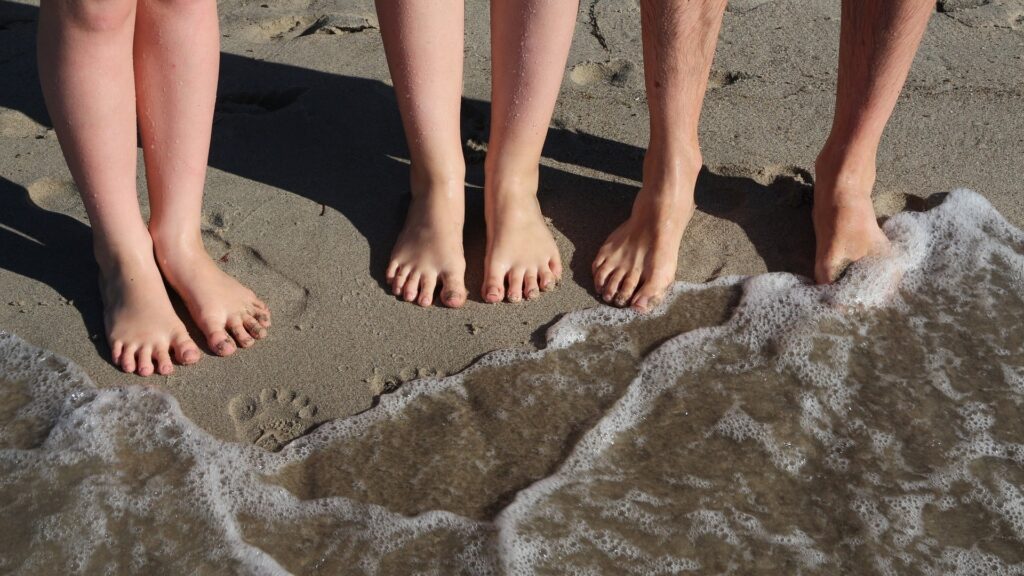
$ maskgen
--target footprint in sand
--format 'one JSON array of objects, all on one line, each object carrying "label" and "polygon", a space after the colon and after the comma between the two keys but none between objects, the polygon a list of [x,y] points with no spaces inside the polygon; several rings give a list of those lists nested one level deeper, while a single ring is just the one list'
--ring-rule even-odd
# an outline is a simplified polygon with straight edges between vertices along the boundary
[{"label": "footprint in sand", "polygon": [[570,74],[570,78],[576,85],[587,86],[602,83],[618,87],[626,84],[633,75],[634,66],[629,60],[621,59],[616,59],[605,62],[585,62],[575,65]]},{"label": "footprint in sand", "polygon": [[228,409],[235,424],[237,437],[270,451],[278,451],[286,444],[308,431],[316,423],[313,419],[317,411],[317,406],[310,403],[310,398],[287,389],[265,388],[255,397],[243,394],[231,400]]},{"label": "footprint in sand", "polygon": [[19,138],[27,138],[31,137],[42,138],[46,136],[48,129],[20,111],[12,110],[0,110],[0,137]]},{"label": "footprint in sand", "polygon": [[72,217],[84,223],[88,222],[87,215],[76,186],[72,181],[48,177],[44,177],[35,181],[28,185],[27,190],[31,201],[38,207],[51,212],[61,213]]}]

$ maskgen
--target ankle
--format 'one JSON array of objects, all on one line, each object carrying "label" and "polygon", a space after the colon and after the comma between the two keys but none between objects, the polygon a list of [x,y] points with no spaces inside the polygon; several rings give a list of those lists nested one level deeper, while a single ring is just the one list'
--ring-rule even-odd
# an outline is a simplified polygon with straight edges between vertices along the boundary
[{"label": "ankle", "polygon": [[649,184],[653,187],[671,190],[682,188],[690,188],[690,193],[703,164],[702,156],[699,146],[696,142],[671,146],[652,140],[651,144],[645,154],[643,164],[643,176],[645,187]]},{"label": "ankle", "polygon": [[843,138],[838,138],[830,135],[815,161],[816,181],[825,179],[826,183],[847,181],[852,182],[862,182],[866,180],[874,180],[875,175],[877,152],[877,145]]},{"label": "ankle", "polygon": [[181,227],[173,227],[165,228],[151,227],[150,232],[153,243],[153,250],[159,263],[163,266],[170,260],[176,260],[193,257],[198,254],[206,254],[200,230],[186,230]]},{"label": "ankle", "polygon": [[451,195],[460,194],[464,191],[466,175],[465,164],[453,163],[442,165],[428,165],[413,163],[410,167],[410,173],[411,193],[416,197],[440,194]]},{"label": "ankle", "polygon": [[140,269],[154,262],[154,253],[153,242],[149,234],[144,231],[139,233],[125,234],[119,234],[117,238],[94,237],[93,241],[94,255],[98,265],[104,277],[113,277],[122,275],[128,270]]}]

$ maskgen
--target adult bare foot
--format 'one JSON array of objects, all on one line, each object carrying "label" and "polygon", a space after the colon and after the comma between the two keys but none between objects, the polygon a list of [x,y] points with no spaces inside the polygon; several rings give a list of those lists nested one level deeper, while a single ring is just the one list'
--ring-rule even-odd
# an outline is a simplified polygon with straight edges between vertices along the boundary
[{"label": "adult bare foot", "polygon": [[[647,312],[658,304],[675,278],[679,250],[683,234],[695,210],[694,189],[701,165],[699,154],[694,161],[666,163],[654,160],[654,152],[649,152],[645,162],[644,184],[635,200],[630,217],[611,234],[599,251],[592,267],[596,292],[608,303],[623,307],[628,305],[640,312]],[[675,166],[675,170],[664,170],[668,165]]]},{"label": "adult bare foot", "polygon": [[452,308],[462,307],[468,297],[464,281],[465,263],[462,240],[465,206],[464,202],[465,186],[463,176],[432,179],[413,174],[412,181],[412,199],[403,229],[392,252],[391,260],[386,271],[386,278],[396,296],[424,307],[432,306],[436,287],[441,286],[441,303]]},{"label": "adult bare foot", "polygon": [[487,303],[495,303],[506,299],[513,303],[537,298],[541,292],[554,289],[560,280],[563,270],[558,248],[543,216],[536,196],[539,175],[535,174],[525,179],[513,179],[498,177],[487,178],[485,182],[485,213],[487,228],[487,245],[482,296]]},{"label": "adult bare foot", "polygon": [[221,357],[235,353],[238,347],[247,348],[266,336],[271,323],[269,307],[250,290],[221,270],[208,255],[198,235],[190,238],[162,236],[154,230],[153,236],[158,265],[164,277],[185,303],[192,318],[206,337],[209,348]]},{"label": "adult bare foot", "polygon": [[143,233],[129,248],[116,249],[97,246],[97,259],[100,269],[100,287],[104,308],[104,320],[113,363],[126,372],[146,376],[156,373],[166,375],[173,372],[172,355],[175,362],[182,364],[192,364],[200,359],[201,353],[173,308],[153,255],[152,244],[148,234]]},{"label": "adult bare foot", "polygon": [[819,157],[816,168],[813,211],[812,215],[816,239],[815,279],[818,284],[834,283],[851,264],[869,255],[877,254],[888,248],[889,241],[878,225],[870,196],[874,184],[875,174],[873,161],[852,166],[848,163],[840,169],[840,163]]}]

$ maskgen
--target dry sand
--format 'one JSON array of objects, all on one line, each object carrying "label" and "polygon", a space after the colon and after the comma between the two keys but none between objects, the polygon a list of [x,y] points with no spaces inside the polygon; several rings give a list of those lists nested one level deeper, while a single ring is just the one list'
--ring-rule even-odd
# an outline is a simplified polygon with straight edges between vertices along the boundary
[{"label": "dry sand", "polygon": [[[574,43],[543,162],[540,194],[569,270],[560,290],[528,304],[485,305],[476,294],[463,310],[423,309],[396,300],[382,286],[383,269],[401,222],[407,186],[406,154],[371,1],[363,0],[221,1],[222,77],[204,212],[206,246],[225,268],[261,295],[276,312],[271,338],[228,359],[209,357],[168,377],[139,378],[120,373],[108,363],[86,219],[41,101],[34,57],[37,4],[0,2],[0,327],[76,361],[102,386],[149,383],[174,393],[188,416],[222,439],[244,435],[231,416],[229,404],[273,386],[309,396],[318,422],[366,410],[379,392],[424,372],[459,370],[494,348],[536,346],[548,325],[566,311],[594,306],[589,264],[602,240],[627,214],[637,186],[648,127],[639,40],[639,13],[635,0],[597,0],[581,5]],[[809,214],[810,169],[830,123],[839,27],[838,2],[733,0],[726,15],[701,129],[706,170],[698,185],[698,212],[685,236],[678,278],[698,283],[723,275],[781,271],[809,274],[813,245]],[[980,191],[1015,225],[1024,226],[1024,206],[1020,195],[1024,156],[1024,0],[959,0],[940,2],[880,150],[876,206],[880,214],[925,207],[941,193],[963,185]],[[471,169],[466,239],[470,286],[479,286],[483,255],[480,143],[486,140],[489,85],[488,3],[473,0],[467,5],[466,68],[463,126]],[[140,163],[140,197],[146,201]]]}]

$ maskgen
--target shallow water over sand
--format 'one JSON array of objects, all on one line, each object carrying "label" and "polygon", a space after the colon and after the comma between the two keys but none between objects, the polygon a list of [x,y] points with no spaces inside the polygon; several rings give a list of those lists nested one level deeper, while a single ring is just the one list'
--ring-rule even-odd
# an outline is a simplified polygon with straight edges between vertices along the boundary
[{"label": "shallow water over sand", "polygon": [[98,389],[73,364],[0,333],[0,515],[9,521],[0,526],[0,572],[26,573],[463,574],[853,573],[912,574],[1024,573],[1024,233],[1009,226],[980,196],[960,190],[931,212],[895,216],[885,227],[895,246],[891,255],[857,264],[835,288],[814,287],[789,274],[723,279],[707,285],[677,285],[667,305],[651,318],[605,308],[570,314],[549,331],[547,349],[536,353],[495,352],[458,376],[410,382],[362,415],[326,424],[277,453],[212,438],[183,417],[173,398],[152,388]]}]

